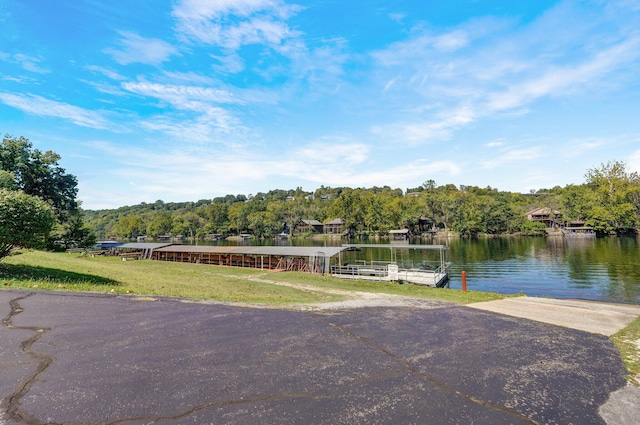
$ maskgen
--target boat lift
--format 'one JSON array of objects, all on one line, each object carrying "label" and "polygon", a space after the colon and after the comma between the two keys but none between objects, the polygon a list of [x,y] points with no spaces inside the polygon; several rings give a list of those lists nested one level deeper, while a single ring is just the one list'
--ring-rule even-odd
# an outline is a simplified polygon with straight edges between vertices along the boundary
[{"label": "boat lift", "polygon": [[[331,267],[331,276],[348,279],[358,279],[376,281],[395,281],[401,283],[409,283],[419,285],[437,287],[445,287],[448,283],[448,268],[450,264],[447,260],[448,246],[441,245],[357,244],[342,244],[344,250],[340,252],[337,266]],[[384,250],[389,249],[389,260],[380,261],[370,260],[357,260],[355,264],[343,264],[343,254],[356,251],[364,251],[373,249]],[[399,261],[398,256],[405,250],[423,250],[438,251],[440,259],[430,262],[424,261],[417,265],[410,261]]]}]

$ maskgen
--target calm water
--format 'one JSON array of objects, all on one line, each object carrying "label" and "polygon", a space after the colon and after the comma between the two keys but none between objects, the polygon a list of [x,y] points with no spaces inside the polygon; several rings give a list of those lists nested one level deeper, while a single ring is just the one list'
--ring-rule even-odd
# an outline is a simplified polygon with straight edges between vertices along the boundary
[{"label": "calm water", "polygon": [[576,298],[640,304],[640,242],[636,237],[608,238],[599,238],[594,241],[569,241],[561,237],[543,238],[511,238],[468,240],[457,239],[449,242],[452,280],[451,287],[461,288],[460,274],[463,270],[467,272],[467,288],[504,293],[517,293],[521,291],[530,296],[548,296],[556,298]]},{"label": "calm water", "polygon": [[[416,240],[411,243],[448,245],[452,288],[461,288],[461,271],[467,271],[467,289],[505,293],[524,293],[530,296],[547,296],[557,298],[575,298],[640,304],[640,239],[636,237],[610,237],[587,241],[570,241],[560,237],[515,237],[501,238]],[[413,250],[399,255],[419,263],[425,255]],[[303,241],[294,243],[309,245],[340,245],[343,241],[336,240],[324,242]],[[372,255],[383,261],[387,250]],[[352,243],[373,243],[370,241],[352,241]]]}]

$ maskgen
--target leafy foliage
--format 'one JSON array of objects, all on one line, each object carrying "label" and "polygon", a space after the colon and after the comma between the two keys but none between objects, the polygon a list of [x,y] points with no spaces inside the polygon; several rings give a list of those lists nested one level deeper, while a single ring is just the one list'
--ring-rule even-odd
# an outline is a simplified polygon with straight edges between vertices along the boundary
[{"label": "leafy foliage", "polygon": [[56,221],[50,206],[40,198],[28,195],[23,192],[0,189],[0,259],[8,255],[17,247],[44,247],[45,239]]},{"label": "leafy foliage", "polygon": [[230,235],[250,232],[257,237],[270,237],[283,231],[290,232],[301,219],[314,219],[324,223],[341,217],[352,236],[387,235],[389,230],[407,228],[414,234],[433,230],[457,233],[466,236],[508,234],[539,235],[545,233],[545,224],[528,221],[525,214],[533,208],[547,208],[552,211],[559,211],[558,225],[579,222],[593,227],[601,234],[620,233],[637,227],[640,211],[640,177],[635,173],[628,172],[624,162],[611,162],[587,171],[585,184],[542,189],[530,194],[503,192],[490,187],[444,185],[439,187],[434,180],[427,180],[422,186],[404,191],[387,186],[367,188],[329,187],[322,186],[312,193],[303,192],[301,188],[286,190],[279,189],[253,195],[228,195],[198,202],[172,203],[157,202],[123,207],[114,210],[86,211],[85,217],[103,239],[107,237],[130,238],[144,234],[152,236],[169,233],[201,238],[210,233]]},{"label": "leafy foliage", "polygon": [[37,149],[33,149],[32,143],[27,139],[23,137],[16,138],[6,134],[0,146],[0,169],[13,174],[15,181],[16,188],[29,195],[37,196],[49,203],[58,216],[77,209],[77,180],[75,176],[68,174],[59,165],[60,156],[52,151],[43,152]]},{"label": "leafy foliage", "polygon": [[49,237],[46,245],[50,248],[80,246],[88,246],[95,242],[95,237],[93,231],[83,223],[83,217],[76,198],[78,190],[76,177],[67,173],[58,163],[61,156],[51,150],[43,152],[34,148],[29,140],[23,137],[16,138],[9,135],[5,135],[0,146],[0,188],[12,190],[19,190],[28,195],[34,196],[46,202],[54,213],[58,224]]}]

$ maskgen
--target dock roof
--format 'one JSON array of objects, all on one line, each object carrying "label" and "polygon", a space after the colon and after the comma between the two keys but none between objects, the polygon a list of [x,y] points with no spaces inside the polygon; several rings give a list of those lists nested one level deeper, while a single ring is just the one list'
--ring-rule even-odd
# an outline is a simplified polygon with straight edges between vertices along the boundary
[{"label": "dock roof", "polygon": [[328,247],[306,246],[295,247],[287,246],[218,246],[173,244],[156,249],[154,250],[158,252],[173,252],[196,253],[209,253],[251,255],[278,256],[303,257],[332,257],[338,254],[347,248],[343,247]]},{"label": "dock roof", "polygon": [[172,244],[170,243],[154,243],[138,242],[136,243],[126,243],[119,246],[118,248],[139,249],[150,249],[155,250],[162,247],[165,247]]}]

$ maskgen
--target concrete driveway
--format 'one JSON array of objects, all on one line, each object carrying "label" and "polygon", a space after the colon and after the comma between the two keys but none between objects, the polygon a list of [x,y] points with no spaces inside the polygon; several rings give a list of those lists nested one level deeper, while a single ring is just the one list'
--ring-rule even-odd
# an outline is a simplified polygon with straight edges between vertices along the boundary
[{"label": "concrete driveway", "polygon": [[393,307],[300,311],[248,308],[212,303],[189,303],[176,300],[66,293],[5,291],[0,291],[0,399],[0,424],[493,424],[612,424],[599,415],[611,394],[625,388],[625,369],[614,346],[605,336],[435,301],[418,301],[411,308]]}]

